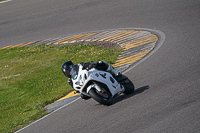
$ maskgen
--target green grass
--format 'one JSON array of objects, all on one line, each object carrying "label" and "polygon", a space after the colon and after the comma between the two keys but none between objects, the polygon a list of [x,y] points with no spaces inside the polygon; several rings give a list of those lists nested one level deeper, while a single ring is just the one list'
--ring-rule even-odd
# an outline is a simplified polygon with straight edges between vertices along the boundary
[{"label": "green grass", "polygon": [[64,62],[68,60],[72,60],[76,64],[82,62],[105,60],[109,64],[114,64],[118,56],[121,52],[121,49],[109,49],[97,46],[91,45],[79,45],[67,46],[55,47],[42,45],[40,46],[23,47],[19,48],[5,49],[0,50],[0,113],[0,132],[13,132],[29,124],[34,121],[48,113],[44,110],[44,106],[55,101],[68,93],[73,90],[67,83],[67,78],[63,74],[61,70],[61,66]]}]

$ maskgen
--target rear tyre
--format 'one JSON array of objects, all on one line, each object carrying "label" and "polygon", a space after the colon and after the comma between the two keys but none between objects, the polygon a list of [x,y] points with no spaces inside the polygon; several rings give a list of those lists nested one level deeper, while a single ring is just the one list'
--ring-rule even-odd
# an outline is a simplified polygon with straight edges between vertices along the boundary
[{"label": "rear tyre", "polygon": [[98,92],[100,91],[96,90],[96,88],[91,88],[89,92],[90,95],[93,99],[101,104],[107,105],[111,105],[113,102],[111,94],[105,90],[102,92]]},{"label": "rear tyre", "polygon": [[122,93],[129,94],[133,93],[135,88],[133,83],[128,79],[124,80],[126,81],[123,81],[122,85],[123,85],[125,89],[126,90]]}]

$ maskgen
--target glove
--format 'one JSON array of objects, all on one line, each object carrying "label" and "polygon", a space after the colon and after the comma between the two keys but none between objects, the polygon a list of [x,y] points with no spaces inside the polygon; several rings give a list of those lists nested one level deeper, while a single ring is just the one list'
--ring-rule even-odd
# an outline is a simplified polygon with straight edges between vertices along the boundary
[{"label": "glove", "polygon": [[71,79],[72,78],[68,78],[68,82],[71,87],[73,88],[73,83]]}]

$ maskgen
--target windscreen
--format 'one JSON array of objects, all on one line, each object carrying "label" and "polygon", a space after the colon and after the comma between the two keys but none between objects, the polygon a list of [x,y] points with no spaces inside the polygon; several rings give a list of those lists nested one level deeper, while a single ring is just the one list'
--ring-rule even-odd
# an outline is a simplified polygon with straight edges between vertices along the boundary
[{"label": "windscreen", "polygon": [[71,77],[75,80],[75,78],[76,80],[78,76],[79,66],[78,65],[75,65],[70,72]]}]

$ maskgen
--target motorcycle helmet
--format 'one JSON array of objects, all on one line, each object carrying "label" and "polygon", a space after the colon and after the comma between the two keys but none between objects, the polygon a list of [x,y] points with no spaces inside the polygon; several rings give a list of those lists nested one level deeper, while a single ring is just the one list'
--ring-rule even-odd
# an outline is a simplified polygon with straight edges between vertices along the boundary
[{"label": "motorcycle helmet", "polygon": [[61,68],[63,73],[66,77],[70,78],[70,72],[74,65],[72,61],[70,60],[68,61],[67,61],[63,63]]}]

